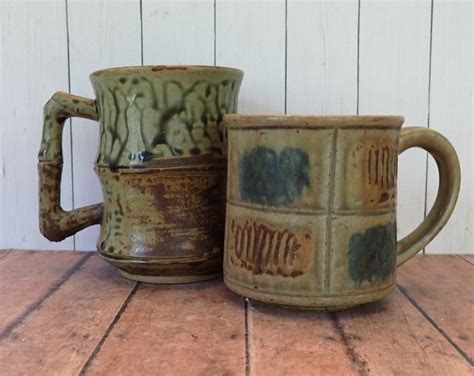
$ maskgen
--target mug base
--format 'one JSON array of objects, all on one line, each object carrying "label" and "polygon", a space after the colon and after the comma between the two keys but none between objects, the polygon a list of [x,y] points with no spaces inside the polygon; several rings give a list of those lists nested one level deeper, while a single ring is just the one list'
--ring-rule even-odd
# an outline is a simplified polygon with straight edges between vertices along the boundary
[{"label": "mug base", "polygon": [[199,282],[217,278],[221,276],[221,273],[205,275],[174,276],[158,276],[146,275],[132,274],[125,271],[119,269],[119,273],[125,278],[130,280],[147,283],[156,284],[182,284]]},{"label": "mug base", "polygon": [[167,259],[159,258],[145,259],[126,257],[117,257],[113,258],[103,253],[97,252],[100,257],[117,268],[120,274],[124,277],[131,280],[148,283],[161,284],[175,284],[199,282],[215,278],[222,276],[222,258],[220,255],[213,258],[181,258]]},{"label": "mug base", "polygon": [[226,287],[235,293],[253,300],[268,304],[275,305],[287,308],[302,310],[323,311],[337,311],[346,310],[364,304],[373,302],[382,299],[394,289],[395,283],[377,290],[363,293],[355,293],[351,295],[335,296],[312,296],[278,295],[274,293],[260,291],[244,286],[237,284],[233,281],[229,281],[228,277],[223,279]]}]

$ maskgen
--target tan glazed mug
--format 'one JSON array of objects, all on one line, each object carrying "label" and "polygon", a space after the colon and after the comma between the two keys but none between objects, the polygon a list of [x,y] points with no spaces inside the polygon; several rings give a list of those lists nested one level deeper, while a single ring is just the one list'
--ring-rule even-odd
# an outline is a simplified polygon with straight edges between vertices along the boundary
[{"label": "tan glazed mug", "polygon": [[[415,255],[433,239],[446,223],[455,207],[460,187],[460,167],[455,150],[446,138],[431,129],[416,127],[401,128],[404,118],[395,116],[266,116],[226,115],[223,120],[228,130],[228,181],[224,268],[224,282],[234,292],[256,300],[299,308],[337,310],[377,300],[385,296],[394,288],[397,267]],[[419,227],[397,243],[396,234],[397,167],[399,154],[411,147],[421,147],[430,153],[437,163],[440,177],[437,198],[431,210]]]},{"label": "tan glazed mug", "polygon": [[[227,164],[224,147],[225,143],[222,121],[224,114],[236,112],[238,95],[243,73],[238,69],[210,66],[145,66],[139,67],[112,68],[92,73],[90,77],[97,100],[88,99],[58,92],[45,104],[43,136],[39,157],[40,199],[40,229],[49,240],[59,241],[90,225],[101,224],[101,230],[97,245],[100,256],[117,267],[125,277],[139,281],[167,283],[190,282],[212,278],[222,273],[223,244],[225,213],[225,180]],[[65,212],[60,205],[60,181],[63,161],[61,144],[63,125],[69,117],[80,117],[100,121],[100,139],[95,169],[102,186],[104,203]]]}]

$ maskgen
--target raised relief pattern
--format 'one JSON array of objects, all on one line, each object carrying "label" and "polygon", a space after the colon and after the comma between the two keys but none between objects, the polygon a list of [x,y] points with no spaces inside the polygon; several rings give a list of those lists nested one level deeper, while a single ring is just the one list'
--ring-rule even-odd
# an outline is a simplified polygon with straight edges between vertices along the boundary
[{"label": "raised relief pattern", "polygon": [[370,203],[381,204],[389,200],[394,198],[396,185],[398,151],[394,148],[387,146],[381,146],[377,147],[372,147],[368,150],[367,161],[367,178],[369,186],[373,188],[371,193]]},{"label": "raised relief pattern", "polygon": [[308,173],[309,167],[309,159],[307,154],[301,150],[297,148],[286,147],[279,153],[271,149],[259,146],[249,152],[245,153],[240,162],[239,167],[240,195],[243,200],[264,205],[266,204],[278,206],[292,204],[296,202],[301,195],[304,188],[309,186],[310,182]]},{"label": "raised relief pattern", "polygon": [[285,277],[296,277],[303,274],[304,270],[307,265],[307,256],[309,253],[309,245],[311,241],[311,236],[309,233],[299,234],[287,229],[272,229],[263,224],[258,223],[252,220],[247,220],[240,222],[232,218],[230,226],[230,239],[228,244],[230,251],[230,260],[232,264],[246,269],[257,275],[260,274],[277,275]]},{"label": "raised relief pattern", "polygon": [[236,111],[239,82],[235,80],[224,80],[218,83],[212,83],[205,81],[197,81],[187,88],[180,81],[155,81],[143,76],[125,74],[118,81],[96,82],[97,104],[102,124],[98,163],[113,166],[118,166],[140,164],[154,158],[199,154],[212,151],[223,155],[224,131],[221,124],[224,114]]},{"label": "raised relief pattern", "polygon": [[348,248],[348,273],[350,277],[357,285],[361,285],[364,281],[372,283],[379,283],[384,281],[395,273],[396,265],[396,224],[392,223],[385,225],[380,225],[370,228],[363,233],[357,233],[352,235],[349,241]]}]

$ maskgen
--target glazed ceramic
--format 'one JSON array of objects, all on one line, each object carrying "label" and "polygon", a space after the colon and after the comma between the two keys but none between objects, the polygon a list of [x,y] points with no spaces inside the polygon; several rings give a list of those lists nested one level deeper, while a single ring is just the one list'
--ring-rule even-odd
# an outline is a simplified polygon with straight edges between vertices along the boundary
[{"label": "glazed ceramic", "polygon": [[[238,94],[243,72],[231,68],[198,66],[144,66],[107,69],[93,73],[90,77],[95,93],[96,101],[59,92],[45,105],[43,137],[39,157],[40,197],[40,231],[50,240],[59,241],[90,225],[101,224],[101,230],[97,245],[100,256],[119,268],[124,277],[140,281],[170,283],[206,280],[222,273],[222,251],[224,230],[226,161],[222,123],[223,114],[236,112]],[[61,143],[63,125],[69,117],[81,117],[100,121],[100,138],[95,170],[101,182],[104,199],[104,203],[64,212],[60,205],[60,181],[63,161]]]},{"label": "glazed ceramic", "polygon": [[[234,292],[256,300],[299,308],[337,310],[377,300],[385,296],[394,288],[397,267],[414,255],[430,242],[446,223],[454,208],[460,187],[460,168],[456,152],[446,138],[431,129],[416,127],[401,128],[404,118],[391,116],[260,116],[226,115],[223,120],[228,130],[228,156],[229,160],[224,268],[225,283]],[[428,151],[435,159],[439,168],[440,184],[437,199],[429,214],[416,230],[398,242],[396,234],[397,170],[398,155],[410,147],[420,147]]]}]

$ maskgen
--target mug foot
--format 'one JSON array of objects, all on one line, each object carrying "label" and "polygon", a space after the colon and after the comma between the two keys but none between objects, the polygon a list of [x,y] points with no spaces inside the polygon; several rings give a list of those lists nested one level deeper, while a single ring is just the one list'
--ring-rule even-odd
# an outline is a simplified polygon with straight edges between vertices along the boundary
[{"label": "mug foot", "polygon": [[125,271],[119,269],[119,272],[124,278],[140,282],[156,284],[181,284],[199,282],[208,280],[216,278],[221,276],[221,273],[204,275],[175,276],[158,276],[148,275],[132,274]]},{"label": "mug foot", "polygon": [[278,294],[272,292],[268,292],[243,286],[225,277],[224,278],[225,285],[233,292],[256,301],[288,308],[301,310],[324,311],[337,311],[346,310],[364,304],[376,301],[382,299],[392,291],[395,286],[395,282],[389,285],[380,289],[361,293],[355,293],[351,295],[319,296],[288,295]]},{"label": "mug foot", "polygon": [[125,278],[136,281],[148,283],[161,284],[180,284],[198,282],[216,278],[222,275],[222,256],[219,255],[212,258],[205,257],[201,258],[179,258],[171,259],[149,258],[148,259],[119,256],[112,256],[99,252],[100,257],[117,268],[121,275]]}]

